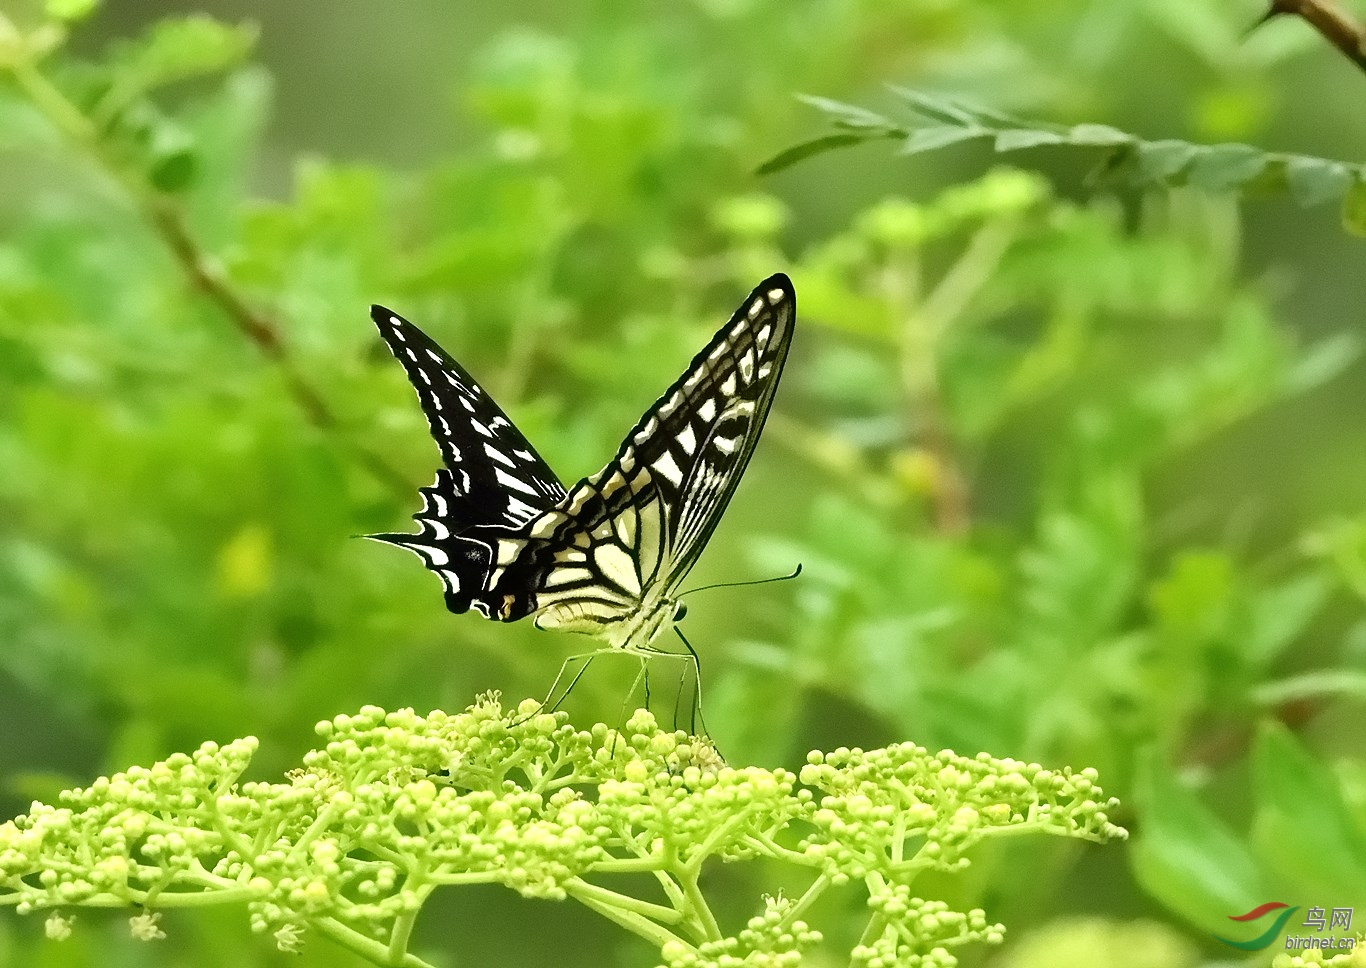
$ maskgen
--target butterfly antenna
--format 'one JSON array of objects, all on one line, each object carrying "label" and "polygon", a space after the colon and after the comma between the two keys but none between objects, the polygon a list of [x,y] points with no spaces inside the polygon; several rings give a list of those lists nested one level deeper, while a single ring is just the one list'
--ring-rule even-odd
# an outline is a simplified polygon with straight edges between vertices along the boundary
[{"label": "butterfly antenna", "polygon": [[772,583],[795,579],[801,574],[803,566],[799,563],[790,574],[763,579],[732,582],[725,582],[702,586],[685,591],[678,596],[679,600],[696,592],[720,588],[750,586]]}]

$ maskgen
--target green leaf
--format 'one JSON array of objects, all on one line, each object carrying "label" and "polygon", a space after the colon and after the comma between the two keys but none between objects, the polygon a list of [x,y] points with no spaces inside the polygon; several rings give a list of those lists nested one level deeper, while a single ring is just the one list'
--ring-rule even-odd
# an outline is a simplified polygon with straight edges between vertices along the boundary
[{"label": "green leaf", "polygon": [[811,95],[798,95],[798,99],[820,110],[831,117],[834,122],[846,127],[857,128],[889,128],[896,127],[886,118],[866,109],[827,98]]},{"label": "green leaf", "polygon": [[1342,222],[1344,227],[1349,233],[1361,237],[1366,237],[1366,182],[1359,171],[1355,180],[1344,197],[1342,205]]},{"label": "green leaf", "polygon": [[1241,144],[1215,145],[1199,152],[1188,174],[1192,184],[1211,190],[1221,191],[1242,186],[1260,174],[1268,164],[1268,154],[1254,147]]},{"label": "green leaf", "polygon": [[154,186],[163,192],[177,192],[188,188],[193,181],[197,170],[197,161],[193,140],[187,132],[177,124],[163,119],[157,119],[150,129],[150,135],[148,176]]},{"label": "green leaf", "polygon": [[1311,572],[1260,592],[1252,601],[1247,633],[1243,640],[1244,649],[1251,661],[1266,664],[1282,654],[1305,630],[1326,604],[1331,586],[1323,575]]},{"label": "green leaf", "polygon": [[1296,887],[1317,897],[1326,895],[1334,906],[1366,903],[1366,881],[1361,877],[1366,868],[1366,833],[1354,820],[1344,801],[1339,783],[1327,766],[1315,759],[1282,724],[1266,724],[1256,742],[1253,759],[1257,809],[1254,821],[1254,843],[1273,866],[1294,880]]},{"label": "green leaf", "polygon": [[1364,341],[1354,333],[1344,332],[1328,337],[1313,344],[1296,359],[1286,377],[1287,389],[1293,393],[1301,392],[1321,385],[1336,377],[1361,356]]},{"label": "green leaf", "polygon": [[975,111],[971,111],[951,100],[903,88],[894,88],[895,92],[906,100],[916,112],[924,116],[948,125],[975,127],[979,125],[979,115]]},{"label": "green leaf", "polygon": [[766,161],[755,169],[756,175],[766,175],[780,171],[808,158],[842,147],[864,142],[867,138],[863,135],[848,133],[838,133],[818,137],[783,150]]},{"label": "green leaf", "polygon": [[903,156],[937,149],[990,134],[986,129],[951,125],[943,125],[917,129],[907,136],[899,152]]},{"label": "green leaf", "polygon": [[1130,852],[1135,876],[1145,891],[1181,917],[1206,929],[1233,914],[1241,913],[1267,900],[1262,874],[1247,846],[1176,779],[1170,767],[1152,757],[1145,765],[1134,796],[1139,815],[1138,834]]},{"label": "green leaf", "polygon": [[1059,133],[1044,129],[1029,129],[1010,129],[997,133],[994,142],[996,151],[1001,152],[1024,149],[1044,145],[1053,145],[1065,143],[1068,139]]},{"label": "green leaf", "polygon": [[1173,140],[1162,140],[1153,142],[1142,142],[1137,145],[1138,170],[1143,180],[1165,182],[1183,170],[1199,152],[1199,147],[1188,142]]},{"label": "green leaf", "polygon": [[[1188,183],[1213,192],[1287,191],[1301,205],[1315,204],[1347,193],[1343,219],[1348,230],[1366,236],[1366,199],[1358,199],[1353,186],[1366,180],[1366,167],[1328,159],[1263,151],[1253,146],[1234,143],[1203,145],[1172,139],[1148,141],[1109,125],[1085,123],[1068,128],[1040,121],[1023,120],[990,109],[964,106],[944,98],[902,88],[892,88],[929,125],[899,122],[854,106],[815,97],[802,98],[831,115],[836,127],[877,132],[879,136],[905,137],[900,154],[915,154],[953,145],[972,138],[993,136],[995,151],[1004,152],[1042,145],[1063,145],[1079,150],[1111,149],[1099,169],[1106,180],[1127,180],[1139,185]],[[807,142],[794,148],[789,164],[801,158],[808,144],[818,145],[811,152],[850,145],[862,139],[851,138],[843,141]]]},{"label": "green leaf", "polygon": [[75,22],[86,18],[99,6],[100,0],[45,0],[44,8],[47,14],[52,18],[68,22]]},{"label": "green leaf", "polygon": [[198,167],[196,155],[191,150],[182,149],[157,157],[149,170],[149,179],[158,190],[170,193],[180,192],[190,187],[194,182]]},{"label": "green leaf", "polygon": [[1291,194],[1300,205],[1309,206],[1343,196],[1351,186],[1352,174],[1344,164],[1312,157],[1297,156],[1286,160],[1286,178]]},{"label": "green leaf", "polygon": [[122,51],[116,66],[115,88],[124,102],[130,97],[172,82],[219,72],[240,62],[250,51],[256,39],[256,30],[248,24],[229,25],[203,15],[158,21],[145,35]]},{"label": "green leaf", "polygon": [[1079,124],[1071,128],[1069,135],[1069,139],[1072,143],[1080,145],[1111,146],[1127,145],[1139,141],[1134,136],[1107,125],[1097,124]]}]

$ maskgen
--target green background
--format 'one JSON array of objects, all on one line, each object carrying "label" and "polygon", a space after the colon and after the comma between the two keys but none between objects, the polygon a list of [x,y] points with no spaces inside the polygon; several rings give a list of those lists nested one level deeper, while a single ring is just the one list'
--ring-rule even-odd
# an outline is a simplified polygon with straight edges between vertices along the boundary
[{"label": "green background", "polygon": [[[407,555],[351,536],[403,528],[438,460],[413,397],[366,316],[378,301],[417,321],[486,385],[566,482],[592,472],[759,278],[782,269],[796,282],[801,322],[772,422],[692,584],[773,576],[804,564],[800,580],[691,598],[685,630],[702,655],[708,729],[732,762],[796,767],[808,749],[902,741],[1098,769],[1134,836],[1126,846],[1021,845],[984,854],[966,876],[926,885],[952,903],[982,906],[1011,930],[1003,949],[965,952],[967,965],[1202,965],[1228,958],[1209,935],[1264,900],[1329,907],[1366,905],[1366,364],[1358,350],[1366,284],[1360,193],[1303,208],[1277,186],[1136,188],[1095,179],[1096,153],[1046,148],[999,155],[978,143],[904,157],[890,141],[820,155],[768,176],[755,171],[768,157],[828,129],[803,93],[899,112],[891,83],[1063,123],[1100,122],[1147,137],[1227,142],[1359,162],[1366,144],[1366,77],[1297,20],[1277,20],[1244,41],[1260,5],[1194,0],[1004,4],[973,0],[696,0],[674,3],[344,4],[105,2],[80,20],[82,3],[4,3],[5,17],[32,40],[70,14],[70,35],[35,66],[78,116],[64,119],[6,68],[0,91],[0,816],[101,775],[212,739],[260,736],[257,776],[277,778],[311,745],[313,722],[364,704],[460,709],[483,690],[538,697],[579,640],[444,612],[437,581]],[[422,956],[449,965],[653,965],[652,959],[585,911],[488,889],[439,894],[420,924]],[[71,941],[43,942],[40,919],[0,914],[0,966],[352,964],[319,939],[297,959],[248,934],[241,911],[167,917],[167,941],[134,945],[116,915],[81,914]],[[568,704],[577,721],[616,720],[633,668],[594,670]],[[721,868],[712,887],[738,923],[754,912],[765,872]],[[279,354],[247,337],[227,298],[280,337]],[[187,233],[209,287],[168,243],[167,219]]]}]

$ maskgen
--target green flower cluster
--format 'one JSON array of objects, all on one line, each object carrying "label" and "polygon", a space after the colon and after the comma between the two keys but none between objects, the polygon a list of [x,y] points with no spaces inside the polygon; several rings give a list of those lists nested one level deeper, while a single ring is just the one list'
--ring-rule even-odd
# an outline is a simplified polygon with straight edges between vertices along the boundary
[{"label": "green flower cluster", "polygon": [[1316,949],[1312,949],[1292,954],[1279,952],[1273,960],[1271,968],[1366,968],[1366,937],[1357,936],[1355,945],[1351,950],[1335,954]]},{"label": "green flower cluster", "polygon": [[[323,742],[284,783],[238,783],[257,745],[253,738],[213,745],[63,793],[60,806],[34,804],[29,813],[0,826],[0,902],[20,911],[138,905],[133,931],[145,939],[163,936],[156,912],[175,907],[245,902],[254,930],[274,933],[277,946],[295,951],[312,930],[381,965],[423,967],[408,945],[416,917],[433,890],[446,885],[499,883],[528,897],[574,900],[656,945],[667,968],[796,965],[823,937],[802,918],[829,888],[856,882],[867,891],[868,927],[851,956],[855,964],[876,968],[957,964],[949,949],[973,941],[998,942],[1004,932],[980,911],[961,913],[912,895],[911,882],[922,869],[955,870],[967,864],[964,851],[983,838],[1038,831],[1099,841],[1121,836],[1092,772],[1054,772],[1016,761],[931,752],[912,745],[811,755],[799,778],[788,771],[726,766],[706,739],[660,729],[649,712],[639,711],[618,731],[602,725],[581,732],[530,700],[509,711],[490,695],[457,715],[371,708],[318,725]],[[770,897],[744,925],[716,915],[699,885],[702,866],[710,860],[766,858],[806,869],[808,886],[800,898]],[[602,882],[622,873],[645,873],[658,882],[665,904],[620,893]],[[53,939],[70,934],[71,918],[54,912],[46,929]]]}]

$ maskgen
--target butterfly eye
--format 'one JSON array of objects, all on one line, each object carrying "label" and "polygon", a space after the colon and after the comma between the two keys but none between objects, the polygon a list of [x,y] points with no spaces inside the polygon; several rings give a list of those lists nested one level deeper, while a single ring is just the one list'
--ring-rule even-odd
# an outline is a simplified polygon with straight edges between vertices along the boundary
[{"label": "butterfly eye", "polygon": [[687,611],[687,604],[682,602],[678,602],[675,607],[673,617],[673,621],[676,623],[681,621],[686,617]]}]

